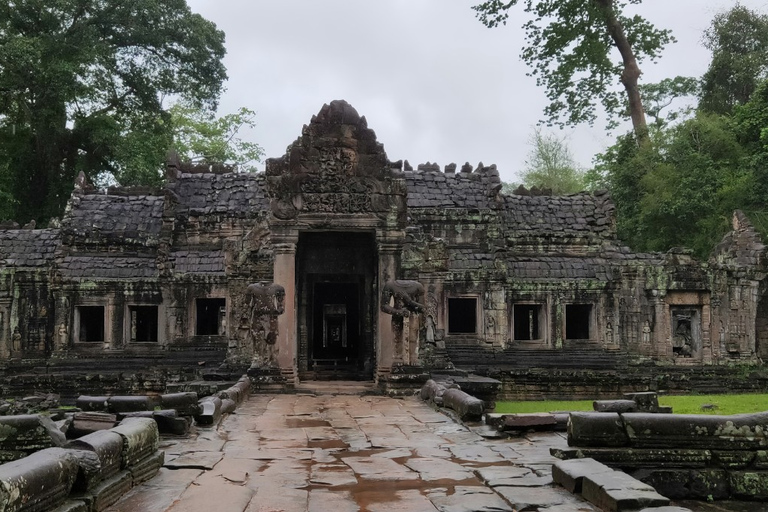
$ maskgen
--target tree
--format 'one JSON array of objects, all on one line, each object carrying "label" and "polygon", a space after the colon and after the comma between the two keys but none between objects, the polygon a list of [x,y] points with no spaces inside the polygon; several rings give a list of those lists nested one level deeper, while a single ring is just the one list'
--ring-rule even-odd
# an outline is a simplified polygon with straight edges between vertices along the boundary
[{"label": "tree", "polygon": [[[545,86],[550,103],[544,112],[551,123],[573,125],[583,122],[593,123],[596,118],[596,108],[598,99],[609,113],[620,115],[623,110],[623,104],[610,88],[618,81],[623,85],[635,134],[639,141],[648,141],[648,133],[639,86],[640,69],[639,64],[644,58],[656,59],[667,44],[673,41],[670,31],[658,29],[640,15],[629,17],[624,14],[627,4],[640,4],[642,0],[525,0],[524,10],[534,18],[523,24],[527,43],[522,52],[522,58],[532,69],[531,74],[536,77],[537,85]],[[488,0],[473,7],[482,23],[493,28],[508,21],[510,8],[518,4],[520,0]],[[612,60],[612,50],[617,50],[621,57],[621,65]]]},{"label": "tree", "polygon": [[768,77],[768,16],[752,11],[741,5],[737,5],[731,9],[716,15],[710,27],[704,34],[704,44],[712,53],[712,61],[702,79],[702,91],[699,107],[703,110],[720,114],[730,114],[735,106],[747,102],[759,83]]},{"label": "tree", "polygon": [[161,107],[165,96],[182,97],[203,108],[214,109],[226,74],[222,61],[224,54],[224,35],[214,24],[191,12],[185,0],[134,0],[130,2],[108,2],[97,0],[10,0],[0,6],[0,153],[7,157],[9,177],[17,203],[15,218],[24,221],[32,217],[42,220],[61,213],[75,177],[81,169],[91,178],[104,170],[119,175],[137,154],[151,160],[161,151],[149,141],[170,140],[171,128],[169,115]]},{"label": "tree", "polygon": [[543,133],[540,128],[536,128],[529,142],[531,149],[525,164],[525,169],[522,175],[523,184],[529,188],[536,187],[542,189],[550,189],[554,195],[559,195],[578,192],[584,189],[584,174],[578,167],[565,140],[552,134]]}]

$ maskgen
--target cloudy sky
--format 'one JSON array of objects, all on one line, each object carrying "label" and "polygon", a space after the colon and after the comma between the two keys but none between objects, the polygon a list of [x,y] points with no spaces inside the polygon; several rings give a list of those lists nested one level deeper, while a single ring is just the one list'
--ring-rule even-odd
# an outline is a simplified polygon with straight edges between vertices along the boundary
[{"label": "cloudy sky", "polygon": [[[391,160],[407,159],[413,165],[424,162],[497,164],[503,180],[516,181],[528,154],[530,136],[547,103],[544,90],[537,88],[519,57],[523,41],[521,7],[512,11],[519,16],[505,27],[487,29],[473,15],[474,0],[188,0],[189,6],[226,32],[228,82],[220,103],[220,114],[234,112],[242,105],[257,111],[257,127],[243,136],[260,144],[268,157],[281,156],[319,107],[334,99],[347,99],[368,121]],[[679,43],[669,46],[659,64],[645,63],[643,81],[654,81],[678,75],[701,76],[709,63],[709,53],[700,45],[702,31],[707,28],[714,14],[738,3],[733,0],[646,0],[636,9],[659,27],[672,29]],[[613,138],[600,123],[594,127],[582,126],[556,133],[566,137],[576,158],[585,167],[590,165],[593,155],[612,143]],[[741,0],[742,5],[768,13],[768,0]]]}]

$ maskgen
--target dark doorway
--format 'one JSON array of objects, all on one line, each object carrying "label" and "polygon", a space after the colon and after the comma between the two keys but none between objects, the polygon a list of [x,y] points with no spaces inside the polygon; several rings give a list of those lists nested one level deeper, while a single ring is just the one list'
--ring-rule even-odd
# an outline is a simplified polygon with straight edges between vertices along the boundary
[{"label": "dark doorway", "polygon": [[223,319],[225,318],[226,302],[225,298],[198,298],[196,301],[196,323],[195,334],[199,336],[215,336],[224,334],[223,329]]},{"label": "dark doorway", "polygon": [[130,320],[130,340],[133,342],[158,342],[158,306],[129,306]]},{"label": "dark doorway", "polygon": [[592,306],[588,304],[567,304],[565,310],[565,329],[566,339],[571,340],[587,340],[591,339],[591,316]]},{"label": "dark doorway", "polygon": [[374,362],[374,310],[376,302],[375,277],[375,246],[373,233],[359,232],[312,232],[300,234],[298,249],[298,355],[299,377],[303,380],[318,379],[368,380],[372,378]]},{"label": "dark doorway", "polygon": [[104,323],[105,309],[103,306],[79,306],[77,310],[79,317],[79,326],[78,341],[83,342],[103,342],[105,339],[105,321]]},{"label": "dark doorway", "polygon": [[477,331],[477,298],[448,298],[448,315],[449,333],[454,334],[475,334]]}]

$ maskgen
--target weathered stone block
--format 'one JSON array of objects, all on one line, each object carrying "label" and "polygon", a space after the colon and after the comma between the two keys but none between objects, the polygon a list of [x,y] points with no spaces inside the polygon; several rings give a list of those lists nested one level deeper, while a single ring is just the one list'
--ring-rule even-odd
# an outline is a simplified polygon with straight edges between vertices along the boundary
[{"label": "weathered stone block", "polygon": [[669,499],[656,492],[652,486],[643,483],[620,471],[615,471],[611,473],[603,473],[588,475],[583,478],[582,485],[582,496],[587,500],[606,511],[613,512],[635,511],[645,507],[656,507],[669,505]]},{"label": "weathered stone block", "polygon": [[614,467],[625,469],[651,468],[662,467],[701,468],[710,464],[713,456],[709,450],[665,449],[637,449],[621,447],[611,448],[604,448],[576,447],[567,449],[553,448],[549,451],[555,457],[566,460],[584,457],[589,457]]},{"label": "weathered stone block", "polygon": [[123,467],[130,467],[156,452],[159,445],[159,433],[157,425],[153,419],[143,418],[127,418],[111,431],[120,435],[123,439],[123,450],[122,455]]},{"label": "weathered stone block", "polygon": [[160,404],[163,409],[174,409],[179,416],[194,416],[200,413],[200,407],[198,404],[198,395],[194,392],[182,392],[180,393],[165,394],[160,396]]},{"label": "weathered stone block", "polygon": [[113,428],[117,422],[117,417],[113,414],[97,412],[79,412],[74,414],[72,423],[66,434],[71,438],[76,438],[101,430],[105,430]]},{"label": "weathered stone block", "polygon": [[52,512],[89,512],[87,504],[83,501],[79,500],[66,500],[63,504],[51,511]]},{"label": "weathered stone block", "polygon": [[12,460],[33,452],[46,448],[62,446],[67,442],[65,437],[49,417],[38,415],[19,415],[17,416],[0,416],[0,448],[4,453],[4,458]]},{"label": "weathered stone block", "polygon": [[539,431],[551,431],[555,429],[557,422],[554,416],[548,413],[533,413],[529,414],[513,414],[505,415],[502,422],[498,427],[499,430],[508,432],[534,430]]},{"label": "weathered stone block", "polygon": [[32,454],[22,459],[0,465],[0,510],[32,512],[42,512],[54,509],[64,502],[71,490],[78,472],[78,467],[74,459],[66,450],[59,448],[48,448]]},{"label": "weathered stone block", "polygon": [[624,429],[624,424],[620,415],[616,413],[571,412],[568,427],[568,445],[583,447],[616,447],[627,446],[629,442],[628,436]]},{"label": "weathered stone block", "polygon": [[632,400],[598,400],[593,402],[593,409],[597,412],[611,412],[620,413],[633,412],[638,409],[637,404]]},{"label": "weathered stone block", "polygon": [[462,420],[480,420],[484,411],[484,402],[458,389],[447,389],[443,395],[443,402],[445,407],[452,409],[457,413]]},{"label": "weathered stone block", "polygon": [[706,500],[711,499],[722,500],[730,497],[730,486],[728,473],[721,469],[671,469],[660,467],[639,470],[629,473],[635,478],[650,485],[660,493],[673,500],[684,499]]},{"label": "weathered stone block", "polygon": [[591,458],[569,460],[559,461],[552,465],[552,475],[553,481],[572,493],[581,493],[583,478],[588,475],[609,472],[613,472],[613,469]]},{"label": "weathered stone block", "polygon": [[117,474],[105,479],[88,492],[73,495],[73,497],[86,503],[87,507],[90,512],[100,512],[116,502],[121,497],[131,489],[132,485],[132,478],[129,471],[123,470]]},{"label": "weathered stone block", "polygon": [[109,399],[108,404],[109,411],[115,413],[120,413],[140,411],[152,411],[159,401],[154,397],[144,396],[114,396]]},{"label": "weathered stone block", "polygon": [[109,396],[94,396],[82,395],[77,398],[76,403],[76,407],[85,412],[106,412],[108,409],[108,402],[110,398]]},{"label": "weathered stone block", "polygon": [[227,398],[223,398],[225,399],[221,399],[221,414],[230,414],[235,412],[237,405],[234,400]]},{"label": "weathered stone block", "polygon": [[625,393],[624,398],[635,402],[637,406],[637,410],[640,412],[648,412],[653,413],[660,412],[659,409],[658,396],[656,392],[636,392],[634,393]]},{"label": "weathered stone block", "polygon": [[222,400],[216,397],[205,397],[198,402],[202,409],[200,414],[195,416],[195,421],[198,425],[205,426],[209,426],[217,424],[221,417],[221,412]]},{"label": "weathered stone block", "polygon": [[649,413],[629,413],[622,416],[631,446],[646,448],[675,448],[679,447],[732,450],[752,450],[768,446],[768,412],[759,413],[724,416],[653,414]]},{"label": "weathered stone block", "polygon": [[122,466],[123,438],[117,433],[107,430],[102,430],[69,442],[66,447],[79,450],[89,450],[95,453],[99,459],[100,469],[95,475],[90,475],[80,472],[74,486],[74,491],[87,491],[91,489],[103,479],[112,477],[119,472]]},{"label": "weathered stone block", "polygon": [[731,494],[732,498],[738,499],[764,501],[768,500],[768,471],[731,471],[729,475]]},{"label": "weathered stone block", "polygon": [[159,450],[128,468],[133,478],[133,485],[138,485],[154,477],[163,465],[164,461],[165,451]]}]

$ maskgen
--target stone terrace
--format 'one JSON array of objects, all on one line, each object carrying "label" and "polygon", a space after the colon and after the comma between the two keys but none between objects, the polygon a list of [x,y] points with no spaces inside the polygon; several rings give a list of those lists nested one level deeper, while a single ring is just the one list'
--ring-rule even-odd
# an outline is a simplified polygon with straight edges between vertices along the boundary
[{"label": "stone terrace", "polygon": [[566,446],[564,437],[556,434],[536,435],[510,440],[488,439],[431,408],[415,398],[395,399],[375,396],[301,395],[255,395],[216,429],[200,429],[192,439],[165,440],[166,466],[157,477],[132,491],[108,511],[258,511],[420,511],[491,511],[536,510],[537,505],[549,512],[596,511],[590,504],[552,484],[550,446]]}]

